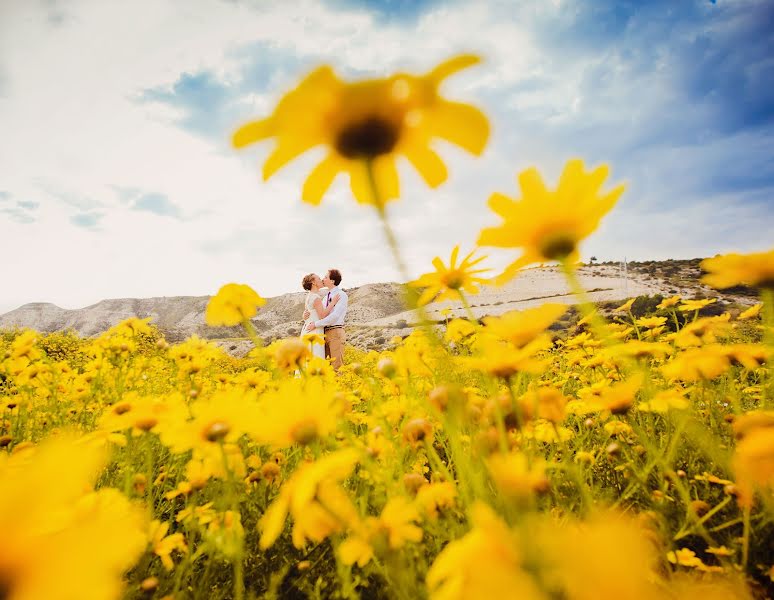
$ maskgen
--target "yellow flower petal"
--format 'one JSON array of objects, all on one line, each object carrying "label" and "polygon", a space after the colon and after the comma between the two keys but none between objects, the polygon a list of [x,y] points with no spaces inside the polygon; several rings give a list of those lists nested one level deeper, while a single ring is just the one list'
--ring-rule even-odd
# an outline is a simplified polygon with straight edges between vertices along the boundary
[{"label": "yellow flower petal", "polygon": [[428,123],[430,131],[435,135],[455,144],[475,155],[480,155],[483,151],[489,136],[489,124],[487,119],[481,111],[474,107],[466,104],[441,100],[438,105],[428,116]]},{"label": "yellow flower petal", "polygon": [[329,188],[336,176],[342,169],[342,164],[339,158],[334,154],[330,154],[316,166],[307,178],[304,184],[302,192],[302,199],[306,202],[313,205],[319,205],[324,195]]},{"label": "yellow flower petal", "polygon": [[233,135],[232,143],[235,148],[241,148],[253,143],[260,141],[274,134],[273,127],[273,118],[268,118],[258,121],[251,122],[239,128]]},{"label": "yellow flower petal", "polygon": [[438,186],[446,180],[448,175],[446,166],[436,152],[426,146],[417,144],[410,144],[403,151],[404,156],[409,160],[429,186],[434,188]]},{"label": "yellow flower petal", "polygon": [[441,63],[430,72],[428,76],[437,86],[445,79],[462,70],[480,62],[480,57],[473,55],[459,55]]},{"label": "yellow flower petal", "polygon": [[263,177],[264,181],[268,180],[275,172],[294,159],[308,150],[316,144],[308,140],[292,139],[284,138],[281,143],[269,156],[263,166]]}]

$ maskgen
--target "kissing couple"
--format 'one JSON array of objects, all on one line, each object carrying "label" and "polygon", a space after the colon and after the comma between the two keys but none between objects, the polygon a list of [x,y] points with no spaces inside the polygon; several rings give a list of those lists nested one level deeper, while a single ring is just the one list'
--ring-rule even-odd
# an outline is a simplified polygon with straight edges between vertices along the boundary
[{"label": "kissing couple", "polygon": [[313,273],[306,275],[302,281],[302,288],[308,291],[304,304],[305,309],[303,314],[304,324],[301,332],[301,336],[316,334],[323,336],[325,340],[324,349],[321,345],[312,343],[311,347],[312,355],[331,360],[333,368],[337,371],[343,364],[345,337],[344,322],[348,305],[348,296],[343,290],[339,288],[342,278],[340,271],[336,269],[329,269],[324,279]]}]

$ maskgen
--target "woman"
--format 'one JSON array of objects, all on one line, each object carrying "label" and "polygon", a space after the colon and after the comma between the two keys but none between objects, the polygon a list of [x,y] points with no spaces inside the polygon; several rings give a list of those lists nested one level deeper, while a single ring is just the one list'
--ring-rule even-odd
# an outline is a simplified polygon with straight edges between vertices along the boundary
[{"label": "woman", "polygon": [[[305,320],[301,330],[301,336],[317,334],[320,338],[324,336],[324,331],[321,327],[307,333],[306,328],[309,323],[319,320],[325,317],[330,313],[337,303],[339,299],[338,294],[332,297],[328,307],[323,306],[322,298],[327,292],[327,288],[323,288],[321,278],[315,274],[307,274],[302,281],[302,287],[309,292],[307,295],[304,303],[305,309],[309,311],[309,317]],[[323,345],[313,343],[311,346],[312,355],[318,357],[325,358],[325,349]]]}]

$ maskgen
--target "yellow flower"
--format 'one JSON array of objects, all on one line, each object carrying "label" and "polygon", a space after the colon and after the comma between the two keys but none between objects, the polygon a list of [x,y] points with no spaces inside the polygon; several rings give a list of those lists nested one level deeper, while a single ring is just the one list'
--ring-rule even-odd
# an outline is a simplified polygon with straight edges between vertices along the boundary
[{"label": "yellow flower", "polygon": [[546,188],[537,170],[533,167],[518,175],[523,198],[514,200],[500,193],[493,194],[489,200],[490,208],[505,220],[501,226],[482,230],[478,241],[479,245],[512,248],[522,248],[524,253],[497,278],[498,283],[503,283],[511,279],[523,267],[530,264],[551,261],[577,262],[579,258],[578,244],[597,228],[602,217],[613,207],[624,190],[624,186],[619,186],[610,192],[600,195],[600,189],[608,174],[608,167],[602,166],[589,173],[585,172],[583,162],[577,159],[567,162],[556,191],[552,192]]},{"label": "yellow flower", "polygon": [[[311,148],[321,145],[328,147],[328,156],[314,168],[303,186],[302,199],[313,205],[319,204],[336,175],[343,171],[349,173],[352,192],[357,202],[379,206],[399,196],[399,183],[395,162],[396,154],[407,158],[431,187],[439,186],[447,177],[446,166],[428,144],[434,138],[441,138],[477,155],[483,151],[489,132],[488,120],[479,110],[469,105],[447,101],[439,95],[438,88],[447,77],[478,62],[478,57],[461,55],[442,63],[427,74],[419,76],[399,73],[387,78],[348,83],[341,81],[329,66],[320,67],[308,75],[297,87],[282,98],[269,118],[244,125],[233,135],[233,145],[238,148],[269,138],[276,138],[276,147],[263,166],[264,181],[282,167]],[[381,197],[375,199],[370,181],[371,175]]]},{"label": "yellow flower", "polygon": [[741,312],[737,318],[739,320],[745,320],[755,318],[760,313],[763,306],[763,303],[758,303]]},{"label": "yellow flower", "polygon": [[453,507],[457,493],[454,485],[450,482],[445,481],[424,485],[418,490],[416,498],[416,503],[427,517],[431,519],[437,519],[440,509],[448,509]]},{"label": "yellow flower", "polygon": [[614,384],[602,389],[598,397],[590,401],[590,405],[598,410],[608,410],[615,414],[619,414],[626,413],[633,404],[637,392],[643,384],[643,375],[634,375],[625,381]]},{"label": "yellow flower", "polygon": [[242,435],[255,433],[259,418],[259,408],[253,397],[236,388],[217,392],[212,397],[199,400],[191,404],[190,409],[193,416],[192,420],[179,423],[159,423],[160,440],[176,454],[192,449],[207,453],[214,453],[217,457],[221,457],[221,443],[235,443]]},{"label": "yellow flower", "polygon": [[665,299],[660,303],[657,306],[658,309],[664,309],[672,307],[677,305],[681,300],[681,296],[675,294],[675,296]]},{"label": "yellow flower", "polygon": [[741,365],[748,369],[755,369],[767,362],[772,350],[761,344],[741,344],[731,344],[723,345],[722,348],[733,365]]},{"label": "yellow flower", "polygon": [[708,273],[702,278],[702,282],[712,287],[721,289],[741,285],[746,285],[767,288],[774,288],[774,249],[765,252],[761,252],[742,255],[734,253],[706,259],[699,266]]},{"label": "yellow flower", "polygon": [[689,323],[677,332],[674,338],[675,345],[682,348],[717,343],[717,334],[722,335],[728,332],[729,327],[730,313],[725,312],[721,315],[701,318]]},{"label": "yellow flower", "polygon": [[261,533],[260,544],[261,550],[272,546],[281,533],[288,513],[293,516],[294,524],[292,536],[293,544],[298,548],[303,547],[308,539],[319,543],[331,534],[346,529],[357,520],[357,512],[348,497],[336,484],[348,476],[358,460],[357,452],[352,449],[346,449],[324,457],[312,463],[302,465],[283,486],[279,495],[265,512],[259,523]]},{"label": "yellow flower", "polygon": [[397,550],[403,547],[406,542],[420,542],[423,536],[423,531],[414,523],[419,520],[418,509],[404,497],[397,497],[389,500],[378,518],[369,516],[363,522],[354,522],[352,534],[339,545],[340,556],[344,564],[351,565],[356,563],[363,568],[373,557],[376,549],[380,555],[387,549]]},{"label": "yellow flower", "polygon": [[488,317],[484,319],[487,332],[520,348],[537,338],[541,334],[553,323],[567,311],[567,305],[555,303],[546,303],[538,307],[521,311],[511,311],[499,317]]},{"label": "yellow flower", "polygon": [[737,443],[733,461],[733,465],[739,488],[739,500],[742,505],[749,505],[752,501],[753,492],[757,489],[774,489],[774,412],[755,411],[740,418],[741,423],[735,423],[735,430],[737,437],[741,438]]},{"label": "yellow flower", "polygon": [[724,373],[732,365],[722,345],[708,345],[700,348],[692,348],[681,353],[664,365],[661,369],[665,376],[670,379],[676,379],[686,381],[696,381],[701,379],[710,380]]},{"label": "yellow flower", "polygon": [[522,453],[504,454],[493,454],[486,461],[487,467],[498,489],[509,499],[521,501],[531,498],[536,493],[542,493],[549,489],[550,484],[545,472],[546,468],[545,462],[541,459],[533,459],[531,463],[528,457]]},{"label": "yellow flower", "polygon": [[266,300],[262,298],[251,288],[247,285],[231,283],[221,287],[217,294],[210,299],[205,313],[206,323],[211,326],[233,326],[241,324],[255,316],[257,309],[265,304]]},{"label": "yellow flower", "polygon": [[354,535],[349,537],[340,544],[339,551],[342,562],[346,565],[352,565],[356,563],[362,568],[374,557],[374,549],[367,539],[357,535]]},{"label": "yellow flower", "polygon": [[107,408],[100,419],[99,426],[103,431],[118,432],[132,429],[134,433],[140,433],[156,430],[160,424],[162,428],[166,425],[182,422],[187,418],[188,410],[180,394],[174,394],[167,397],[140,396],[135,392],[130,392],[120,401]]},{"label": "yellow flower", "polygon": [[493,510],[481,502],[477,502],[472,509],[473,528],[466,535],[447,544],[434,561],[427,574],[426,580],[431,600],[466,600],[476,598],[496,598],[504,600],[541,600],[546,598],[526,570],[522,568],[522,557],[513,534],[504,522],[497,517]]},{"label": "yellow flower", "polygon": [[241,521],[241,514],[237,511],[228,510],[218,514],[209,522],[205,536],[205,539],[216,548],[222,554],[228,558],[242,560],[241,554],[243,546],[244,534],[244,530]]},{"label": "yellow flower", "polygon": [[550,346],[551,343],[547,336],[540,336],[521,348],[515,348],[510,344],[487,338],[482,339],[477,345],[478,356],[472,357],[465,357],[461,360],[473,369],[479,370],[500,378],[507,379],[519,372],[530,373],[541,373],[547,365],[548,361],[535,358],[536,353]]},{"label": "yellow flower", "polygon": [[691,312],[699,310],[717,301],[716,297],[711,299],[683,300],[681,304],[678,309],[682,312]]},{"label": "yellow flower", "polygon": [[639,327],[650,329],[658,328],[659,327],[664,326],[667,320],[666,317],[650,316],[652,317],[644,317],[636,319],[635,324]]},{"label": "yellow flower", "polygon": [[2,486],[0,497],[0,529],[2,536],[0,547],[0,594],[4,600],[69,600],[73,598],[88,600],[117,599],[122,596],[123,574],[140,556],[146,545],[145,528],[142,512],[117,490],[106,488],[93,492],[93,485],[103,465],[105,456],[101,447],[68,438],[59,438],[11,455],[0,451],[0,479]]},{"label": "yellow flower", "polygon": [[669,579],[670,598],[682,600],[752,600],[756,597],[751,592],[746,583],[744,577],[739,574],[710,575],[707,571],[720,569],[717,567],[707,567],[703,564],[695,571],[687,571],[673,574]]},{"label": "yellow flower", "polygon": [[304,341],[309,344],[314,345],[325,346],[325,339],[323,335],[316,333],[305,333],[303,336]]},{"label": "yellow flower", "polygon": [[626,302],[622,305],[614,309],[614,312],[630,312],[633,305],[636,299],[637,298],[631,298]]},{"label": "yellow flower", "polygon": [[269,348],[274,348],[274,356],[277,366],[284,371],[291,371],[301,369],[312,356],[311,347],[304,339],[297,337],[284,339]]},{"label": "yellow flower", "polygon": [[700,558],[696,556],[695,552],[687,548],[683,548],[676,551],[669,551],[667,554],[667,559],[670,563],[682,566],[693,568],[699,567],[704,564]]},{"label": "yellow flower", "polygon": [[648,342],[637,340],[627,340],[625,343],[612,346],[604,350],[604,355],[612,358],[617,357],[626,357],[639,358],[652,357],[661,359],[673,352],[672,348],[667,344],[660,342]]},{"label": "yellow flower", "polygon": [[455,246],[451,254],[448,269],[440,257],[433,258],[433,264],[437,271],[422,274],[417,280],[410,282],[411,287],[426,288],[418,300],[418,305],[424,305],[434,301],[438,302],[448,299],[459,299],[462,290],[474,296],[479,290],[478,285],[488,283],[487,279],[477,276],[492,269],[472,269],[487,257],[472,258],[475,250],[466,255],[458,265],[459,246]]},{"label": "yellow flower", "polygon": [[174,567],[174,563],[171,557],[171,553],[175,550],[183,552],[187,552],[187,547],[182,533],[167,534],[170,526],[168,522],[162,522],[158,520],[154,520],[150,525],[149,536],[149,541],[153,551],[161,560],[163,565],[167,571],[171,571]]},{"label": "yellow flower", "polygon": [[466,319],[454,319],[448,323],[444,337],[447,342],[458,343],[469,338],[476,330],[476,326]]},{"label": "yellow flower", "polygon": [[404,497],[396,497],[390,499],[383,509],[379,519],[381,526],[387,535],[389,547],[394,550],[400,548],[407,542],[417,542],[421,541],[423,534],[422,530],[413,523],[419,520],[419,514],[416,507]]},{"label": "yellow flower", "polygon": [[568,398],[564,396],[560,390],[552,386],[541,386],[527,392],[519,398],[519,403],[521,410],[522,417],[527,420],[534,418],[544,419],[553,423],[559,423],[564,420],[566,407],[568,402]]},{"label": "yellow flower", "polygon": [[530,543],[538,547],[542,559],[552,566],[552,571],[560,587],[550,596],[579,600],[610,600],[614,599],[645,600],[664,597],[660,588],[655,584],[657,560],[653,545],[644,527],[634,520],[613,512],[595,514],[588,521],[577,523],[549,523]]},{"label": "yellow flower", "polygon": [[682,410],[687,409],[690,405],[682,393],[676,390],[664,390],[657,393],[648,401],[642,402],[637,406],[637,410],[644,412],[654,412],[663,414],[668,412],[673,409],[678,410]]},{"label": "yellow flower", "polygon": [[341,403],[336,400],[335,389],[319,378],[310,378],[305,381],[301,379],[292,379],[283,381],[277,391],[266,393],[260,400],[261,411],[255,431],[255,436],[262,443],[269,444],[279,447],[286,447],[295,444],[308,444],[319,438],[323,438],[335,430],[337,421],[342,409]]}]

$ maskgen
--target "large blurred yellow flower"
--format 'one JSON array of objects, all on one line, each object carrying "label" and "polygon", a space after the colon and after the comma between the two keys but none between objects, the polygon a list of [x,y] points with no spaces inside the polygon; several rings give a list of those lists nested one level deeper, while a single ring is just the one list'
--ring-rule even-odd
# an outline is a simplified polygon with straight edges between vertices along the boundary
[{"label": "large blurred yellow flower", "polygon": [[[282,98],[269,118],[245,124],[234,133],[233,144],[237,149],[268,138],[276,138],[276,147],[263,166],[264,181],[282,167],[311,148],[321,145],[328,147],[328,155],[312,170],[303,187],[302,199],[317,206],[338,172],[349,172],[352,192],[358,202],[380,206],[399,195],[399,183],[395,162],[396,154],[407,158],[431,187],[439,186],[447,177],[446,166],[430,146],[432,138],[442,138],[476,155],[482,152],[489,134],[488,121],[481,111],[469,105],[445,100],[438,93],[439,86],[447,77],[478,62],[475,56],[461,55],[443,62],[427,74],[419,76],[399,73],[386,78],[347,83],[340,80],[329,66],[320,67],[308,75],[297,87]],[[379,190],[380,198],[374,198],[374,187]]]},{"label": "large blurred yellow flower", "polygon": [[158,428],[162,442],[174,453],[181,453],[191,449],[206,453],[213,452],[220,456],[222,443],[234,443],[243,435],[255,433],[260,417],[258,405],[253,394],[245,393],[237,388],[217,392],[211,397],[191,403],[190,410],[194,419],[175,423],[160,422]]},{"label": "large blurred yellow flower", "polygon": [[336,401],[335,388],[326,384],[322,379],[316,377],[305,379],[290,379],[281,383],[277,391],[265,394],[261,399],[261,415],[255,431],[259,442],[285,448],[294,444],[307,444],[330,433],[335,430],[338,417],[342,410],[341,403]]},{"label": "large blurred yellow flower", "polygon": [[546,465],[543,459],[534,459],[531,464],[527,455],[518,452],[506,454],[494,454],[487,459],[486,465],[498,489],[510,500],[523,501],[532,497],[534,493],[544,492],[549,489],[550,483],[546,475]]},{"label": "large blurred yellow flower", "polygon": [[733,465],[736,475],[740,493],[739,500],[741,504],[749,504],[756,489],[771,491],[774,487],[774,411],[754,411],[739,418],[740,423],[735,423],[735,432],[738,439],[733,460]]},{"label": "large blurred yellow flower", "polygon": [[568,305],[554,303],[546,303],[538,307],[521,311],[511,311],[499,317],[486,317],[484,321],[486,331],[501,339],[509,342],[520,348],[524,346],[539,336],[553,323],[567,311]]},{"label": "large blurred yellow flower", "polygon": [[326,456],[312,463],[303,464],[282,487],[279,495],[267,509],[260,521],[259,528],[261,532],[260,547],[264,549],[271,547],[282,532],[288,513],[292,515],[295,522],[292,535],[293,544],[298,548],[303,547],[308,539],[319,543],[333,533],[347,529],[357,518],[357,513],[351,501],[337,483],[350,474],[358,460],[357,450],[347,449]]},{"label": "large blurred yellow flower", "polygon": [[548,366],[548,360],[535,358],[535,354],[551,346],[551,342],[547,335],[542,335],[520,348],[516,348],[511,344],[501,342],[488,336],[481,338],[476,345],[477,355],[470,357],[463,357],[459,360],[464,364],[468,364],[473,369],[482,371],[503,379],[507,379],[520,372],[529,373],[540,373]]},{"label": "large blurred yellow flower", "polygon": [[764,252],[752,253],[743,255],[734,253],[706,259],[699,266],[708,273],[701,279],[703,283],[719,289],[742,285],[770,288],[774,288],[774,249]]},{"label": "large blurred yellow flower", "polygon": [[102,451],[94,444],[77,443],[70,438],[48,442],[40,447],[9,456],[4,452],[0,453],[0,479],[2,486],[0,497],[0,529],[2,536],[0,547],[0,596],[5,600],[69,600],[73,598],[88,600],[102,600],[121,597],[123,574],[141,554],[146,545],[144,515],[116,490],[107,488],[94,493],[93,486],[105,459]]},{"label": "large blurred yellow flower", "polygon": [[208,325],[213,326],[233,326],[238,325],[255,316],[257,309],[265,304],[266,300],[259,296],[249,285],[231,283],[222,286],[216,295],[211,298],[207,306],[205,318]]},{"label": "large blurred yellow flower", "polygon": [[529,264],[553,261],[578,261],[578,244],[597,228],[602,217],[611,210],[625,189],[622,184],[602,195],[601,188],[608,174],[608,167],[603,165],[587,173],[581,160],[575,159],[567,162],[556,190],[549,192],[536,168],[525,169],[519,176],[522,197],[516,201],[500,193],[494,193],[489,200],[489,207],[505,221],[498,227],[485,228],[481,231],[478,241],[479,245],[509,248],[522,248],[524,253],[497,278],[497,283],[504,283],[513,278],[520,269]]},{"label": "large blurred yellow flower", "polygon": [[473,269],[487,257],[484,256],[473,259],[475,250],[466,255],[458,265],[459,246],[455,246],[452,252],[448,268],[439,256],[434,258],[432,262],[437,271],[422,274],[417,280],[410,282],[411,287],[425,288],[418,301],[419,306],[434,301],[439,302],[446,299],[459,300],[463,291],[473,295],[478,293],[480,284],[486,284],[490,280],[477,276],[491,270],[486,268]]},{"label": "large blurred yellow flower", "polygon": [[428,571],[426,581],[432,600],[465,600],[473,598],[495,598],[512,600],[541,600],[547,597],[540,590],[531,576],[523,566],[523,558],[514,535],[503,521],[485,504],[478,502],[472,508],[473,529],[465,535],[448,543],[437,557]]}]

